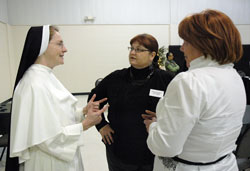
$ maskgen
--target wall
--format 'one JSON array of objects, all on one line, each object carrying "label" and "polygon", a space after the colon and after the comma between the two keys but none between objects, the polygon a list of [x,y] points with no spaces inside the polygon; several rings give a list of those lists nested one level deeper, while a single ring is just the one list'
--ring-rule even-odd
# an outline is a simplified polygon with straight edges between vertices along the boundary
[{"label": "wall", "polygon": [[[179,45],[183,42],[178,36],[174,36],[177,32],[176,27],[171,27],[168,25],[81,25],[60,25],[60,31],[65,43],[65,45],[68,51],[65,55],[65,63],[63,66],[59,66],[54,69],[54,73],[71,92],[88,92],[92,89],[97,78],[103,77],[116,69],[124,68],[129,66],[128,59],[128,48],[130,39],[134,36],[141,33],[148,33],[154,35],[157,39],[160,46]],[[11,26],[10,31],[10,40],[11,44],[10,49],[11,75],[11,83],[14,84],[14,82],[21,55],[26,33],[27,33],[29,27],[25,26]],[[243,44],[250,44],[250,25],[237,25],[237,27],[241,33]],[[170,32],[173,33],[170,37]]]},{"label": "wall", "polygon": [[0,21],[2,21],[4,23],[8,23],[8,11],[7,8],[8,10],[7,5],[7,0],[0,0]]},{"label": "wall", "polygon": [[243,44],[250,44],[250,25],[236,25],[241,35],[242,43]]},{"label": "wall", "polygon": [[0,80],[1,78],[0,85],[0,102],[1,102],[11,97],[11,84],[12,86],[11,79],[10,63],[9,56],[8,50],[9,52],[8,45],[8,33],[7,24],[1,23],[0,21],[0,66]]},{"label": "wall", "polygon": [[[80,26],[64,25],[59,26],[61,34],[63,38],[68,51],[65,55],[65,63],[63,66],[59,66],[54,69],[54,73],[71,92],[89,92],[94,86],[96,79],[103,77],[115,70],[130,66],[129,65],[128,58],[128,48],[130,39],[138,34],[147,33],[154,35],[157,39],[160,46],[169,46],[169,25],[90,25]],[[16,73],[11,76],[13,83],[14,81],[19,63],[26,34],[29,27],[25,26],[11,26],[11,32],[12,36],[11,41],[12,46],[10,50],[12,53],[11,60],[13,67],[12,72]]]},{"label": "wall", "polygon": [[[128,50],[129,42],[132,37],[140,33],[149,33],[153,35],[158,39],[160,46],[179,45],[183,42],[178,35],[178,24],[180,20],[188,14],[200,11],[207,8],[219,9],[229,15],[236,24],[241,34],[243,44],[250,44],[250,4],[250,0],[204,0],[200,1],[194,0],[129,0],[125,1],[121,0],[108,0],[104,2],[103,0],[55,0],[51,1],[47,0],[7,0],[0,0],[0,34],[0,69],[1,73],[0,102],[11,97],[13,87],[24,43],[25,37],[30,25],[53,24],[58,24],[61,30],[61,33],[68,51],[65,56],[65,64],[55,68],[54,73],[71,92],[89,92],[94,85],[96,79],[102,77],[115,70],[129,66],[128,59]],[[93,16],[97,18],[92,22],[84,22],[84,16]]]}]

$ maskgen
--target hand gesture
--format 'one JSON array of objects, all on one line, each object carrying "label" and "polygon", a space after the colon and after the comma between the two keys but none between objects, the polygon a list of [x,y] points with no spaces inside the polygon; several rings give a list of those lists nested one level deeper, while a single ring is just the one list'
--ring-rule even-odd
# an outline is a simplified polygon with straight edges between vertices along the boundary
[{"label": "hand gesture", "polygon": [[106,105],[101,109],[99,109],[99,104],[107,100],[107,98],[102,99],[98,101],[94,101],[95,97],[96,99],[96,94],[94,94],[88,103],[86,109],[87,107],[87,113],[85,118],[82,123],[83,125],[83,129],[86,130],[91,127],[101,122],[102,118],[102,113],[106,111],[108,109],[108,105]]},{"label": "hand gesture", "polygon": [[87,114],[89,109],[90,109],[92,106],[94,110],[99,110],[99,105],[108,99],[106,98],[104,98],[98,101],[92,101],[96,98],[96,94],[94,94],[88,103],[83,109],[83,114],[86,115]]}]

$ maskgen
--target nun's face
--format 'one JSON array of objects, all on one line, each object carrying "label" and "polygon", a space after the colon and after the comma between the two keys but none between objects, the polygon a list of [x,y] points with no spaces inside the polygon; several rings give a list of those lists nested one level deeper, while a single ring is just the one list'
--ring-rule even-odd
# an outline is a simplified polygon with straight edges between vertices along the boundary
[{"label": "nun's face", "polygon": [[64,53],[68,52],[67,51],[66,47],[64,45],[63,41],[59,32],[55,32],[55,33],[50,41],[48,45],[48,47],[44,54],[48,65],[49,65],[50,68],[53,68],[58,65],[64,64]]}]

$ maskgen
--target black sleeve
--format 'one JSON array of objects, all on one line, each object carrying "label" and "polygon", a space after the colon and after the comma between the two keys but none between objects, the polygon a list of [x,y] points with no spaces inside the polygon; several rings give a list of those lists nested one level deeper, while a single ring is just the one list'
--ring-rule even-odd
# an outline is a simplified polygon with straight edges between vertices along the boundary
[{"label": "black sleeve", "polygon": [[[96,87],[92,89],[88,97],[88,103],[89,101],[94,94],[96,94],[96,96],[95,101],[107,97],[106,92],[107,92],[106,89],[107,86],[105,84],[106,80],[105,79],[107,78],[104,78]],[[104,115],[104,113],[102,113],[102,119],[100,123],[96,125],[97,130],[99,131],[99,129],[100,129],[107,124],[108,124],[108,123],[105,118]],[[108,101],[104,102],[101,104],[100,105],[100,110],[107,102]]]},{"label": "black sleeve", "polygon": [[[110,84],[112,84],[112,81],[115,74],[116,76],[116,71],[113,72],[104,78],[96,87],[92,89],[88,97],[88,102],[95,93],[96,95],[95,101],[98,100],[102,99],[107,97],[108,99],[108,89]],[[102,121],[98,124],[96,126],[97,130],[99,131],[102,127],[108,124],[108,123],[104,116],[104,112],[102,115]],[[100,105],[100,109],[103,108],[104,105],[108,103],[109,99],[108,100],[104,102],[101,104]]]}]

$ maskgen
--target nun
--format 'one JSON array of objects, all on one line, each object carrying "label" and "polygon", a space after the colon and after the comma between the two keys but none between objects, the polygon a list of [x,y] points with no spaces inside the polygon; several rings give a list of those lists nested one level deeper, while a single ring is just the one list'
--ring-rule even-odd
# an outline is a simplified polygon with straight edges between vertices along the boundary
[{"label": "nun", "polygon": [[77,100],[60,82],[55,76],[52,71],[55,66],[64,64],[64,55],[67,51],[57,27],[46,25],[45,26],[31,27],[28,32],[25,43],[15,83],[14,90],[11,116],[10,137],[6,167],[6,171],[17,171],[21,170],[28,171],[84,171],[80,149],[83,144],[80,137],[83,131],[100,122],[101,120],[101,114],[109,107],[106,106],[99,110],[99,104],[107,99],[103,99],[98,101],[94,101],[94,96],[84,109],[76,107]]}]

